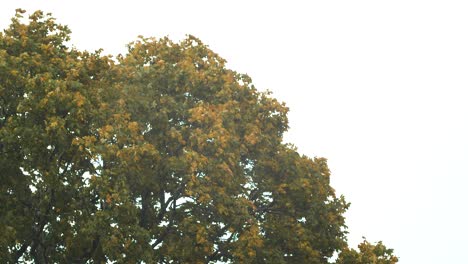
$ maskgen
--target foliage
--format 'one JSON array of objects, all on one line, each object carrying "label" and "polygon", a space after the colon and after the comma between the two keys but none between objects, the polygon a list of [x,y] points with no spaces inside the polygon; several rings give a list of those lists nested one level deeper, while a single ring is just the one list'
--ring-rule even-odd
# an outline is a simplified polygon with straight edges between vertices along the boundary
[{"label": "foliage", "polygon": [[370,263],[383,264],[393,264],[398,262],[398,258],[393,255],[393,249],[387,249],[385,245],[383,245],[381,241],[374,245],[365,240],[359,245],[358,244],[359,252],[353,249],[345,248],[340,254],[336,264],[366,264]]},{"label": "foliage", "polygon": [[282,135],[287,129],[287,108],[269,95],[256,90],[248,76],[237,73],[224,67],[226,62],[195,37],[190,36],[179,44],[167,39],[140,38],[129,45],[128,54],[112,59],[101,54],[78,51],[67,47],[70,32],[67,27],[57,24],[52,17],[39,11],[32,14],[25,24],[22,10],[18,10],[10,26],[0,36],[0,200],[0,229],[4,231],[0,239],[0,258],[6,262],[31,261],[39,263],[181,263],[235,262],[240,263],[329,263],[334,253],[341,252],[338,264],[353,258],[365,263],[369,251],[378,255],[383,246],[384,257],[396,262],[396,258],[380,243],[374,246],[365,242],[360,254],[347,248],[344,214],[349,205],[342,197],[337,197],[329,182],[330,174],[325,159],[300,156],[293,146],[282,143]]}]

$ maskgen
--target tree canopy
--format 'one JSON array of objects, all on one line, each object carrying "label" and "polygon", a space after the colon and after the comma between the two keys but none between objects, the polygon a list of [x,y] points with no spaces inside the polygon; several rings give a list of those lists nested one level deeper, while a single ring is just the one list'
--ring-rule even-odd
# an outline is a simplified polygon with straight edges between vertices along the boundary
[{"label": "tree canopy", "polygon": [[288,108],[265,92],[257,91],[248,76],[226,68],[226,61],[192,35],[177,44],[167,38],[158,39],[141,37],[128,45],[128,53],[112,58],[97,52],[80,51],[68,46],[70,31],[67,27],[59,24],[48,14],[37,11],[25,19],[23,10],[18,10],[10,25],[0,35],[0,228],[3,232],[0,238],[0,258],[10,263],[29,261],[40,263],[370,263],[395,263],[399,260],[380,242],[374,245],[366,241],[359,246],[360,252],[348,248],[344,215],[349,205],[342,196],[338,197],[330,184],[330,174],[326,159],[301,156],[294,147],[282,142],[282,137],[288,126],[287,116]]}]

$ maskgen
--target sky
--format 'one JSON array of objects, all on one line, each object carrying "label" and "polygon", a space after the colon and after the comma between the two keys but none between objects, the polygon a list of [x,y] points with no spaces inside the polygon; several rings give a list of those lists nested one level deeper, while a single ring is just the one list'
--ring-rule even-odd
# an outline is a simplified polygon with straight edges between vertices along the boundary
[{"label": "sky", "polygon": [[228,62],[228,67],[252,77],[254,85],[261,91],[269,90],[289,107],[290,128],[284,140],[296,145],[300,153],[310,156],[327,157],[332,174],[332,186],[352,204],[346,215],[350,244],[355,246],[365,237],[372,242],[381,240],[395,251],[402,264],[421,263],[464,263],[468,234],[468,190],[468,16],[468,2],[447,0],[339,1],[142,1],[41,1],[7,0],[0,3],[0,28],[6,28],[16,8],[20,7],[30,12],[39,9],[52,13],[58,22],[69,26],[73,32],[71,44],[80,49],[93,51],[102,47],[105,54],[125,53],[125,44],[137,39],[138,34],[147,37],[169,36],[173,40],[183,39],[186,34],[195,35]]}]

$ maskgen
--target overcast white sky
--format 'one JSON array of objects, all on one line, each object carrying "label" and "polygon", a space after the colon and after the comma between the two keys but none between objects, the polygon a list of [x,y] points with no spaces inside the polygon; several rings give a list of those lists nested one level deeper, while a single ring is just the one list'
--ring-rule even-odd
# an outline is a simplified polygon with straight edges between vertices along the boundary
[{"label": "overcast white sky", "polygon": [[17,7],[33,11],[39,9],[53,13],[60,23],[69,25],[73,32],[71,41],[78,49],[93,50],[104,47],[105,53],[116,54],[125,52],[125,44],[136,39],[137,35],[161,37],[167,35],[177,40],[188,34],[194,34],[229,62],[228,66],[236,71],[249,74],[259,90],[272,90],[273,96],[290,106],[290,130],[285,139],[295,144],[303,155],[328,157],[332,175],[332,185],[352,203],[347,216],[350,243],[354,246],[364,235],[371,241],[381,240],[394,249],[402,264],[423,263],[466,263],[468,208],[468,119],[468,1],[399,1],[255,1],[89,1],[49,1],[1,1],[0,6],[0,28],[6,28]]}]

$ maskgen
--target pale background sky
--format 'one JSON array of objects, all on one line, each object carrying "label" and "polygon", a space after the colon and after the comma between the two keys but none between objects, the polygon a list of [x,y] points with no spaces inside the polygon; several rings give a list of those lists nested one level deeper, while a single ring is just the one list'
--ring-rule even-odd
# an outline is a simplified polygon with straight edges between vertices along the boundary
[{"label": "pale background sky", "polygon": [[350,243],[355,246],[364,235],[372,242],[380,240],[394,249],[402,264],[425,263],[467,263],[468,224],[468,119],[468,1],[400,1],[226,1],[55,1],[1,1],[0,6],[0,28],[5,29],[18,6],[30,12],[39,9],[53,14],[59,22],[72,28],[72,44],[80,49],[94,50],[103,47],[106,54],[125,53],[125,44],[136,39],[138,35],[161,37],[167,35],[176,41],[192,33],[228,61],[228,68],[250,75],[259,90],[272,90],[273,96],[290,106],[290,129],[285,140],[294,143],[303,155],[328,157],[332,175],[332,186],[352,204],[347,216]]}]

